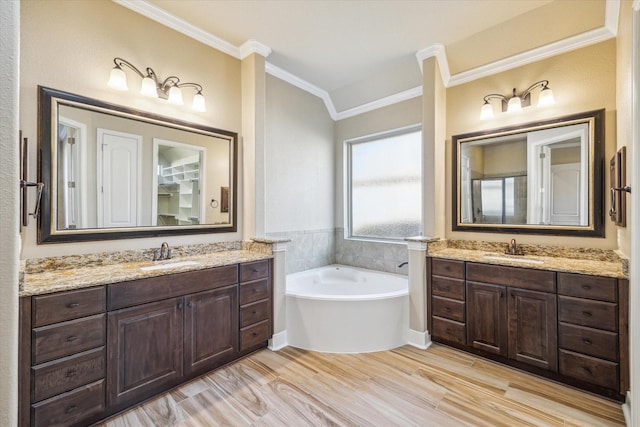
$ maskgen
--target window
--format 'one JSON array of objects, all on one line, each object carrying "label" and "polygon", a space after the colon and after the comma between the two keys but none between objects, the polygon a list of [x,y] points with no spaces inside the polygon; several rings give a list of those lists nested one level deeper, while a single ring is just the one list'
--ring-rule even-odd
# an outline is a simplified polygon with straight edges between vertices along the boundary
[{"label": "window", "polygon": [[347,179],[348,237],[388,240],[398,240],[421,234],[421,210],[422,202],[421,179],[421,154],[422,138],[421,129],[416,127],[346,142],[347,152]]}]

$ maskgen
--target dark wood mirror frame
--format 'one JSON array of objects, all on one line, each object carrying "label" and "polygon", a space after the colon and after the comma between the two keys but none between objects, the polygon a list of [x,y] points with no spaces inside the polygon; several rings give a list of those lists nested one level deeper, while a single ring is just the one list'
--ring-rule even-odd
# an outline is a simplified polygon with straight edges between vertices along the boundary
[{"label": "dark wood mirror frame", "polygon": [[[605,237],[604,218],[605,214],[603,193],[604,189],[604,161],[605,129],[604,124],[605,110],[601,109],[577,114],[559,117],[548,120],[495,129],[452,136],[452,231],[482,232],[520,234],[555,235],[590,237]],[[593,178],[591,184],[593,190],[589,196],[593,198],[592,210],[589,214],[590,219],[589,226],[576,226],[521,224],[523,225],[503,224],[462,224],[460,220],[459,205],[460,190],[459,185],[459,145],[462,140],[477,140],[503,134],[514,134],[533,129],[558,127],[574,121],[593,118],[592,141],[592,161]]]},{"label": "dark wood mirror frame", "polygon": [[[238,137],[237,133],[182,121],[113,104],[49,88],[38,86],[38,181],[44,183],[40,211],[38,218],[38,244],[80,242],[102,240],[159,237],[162,236],[237,232],[237,206],[238,188],[237,184],[238,162]],[[224,136],[230,140],[231,169],[230,184],[232,189],[228,204],[232,211],[229,224],[215,225],[148,226],[124,228],[90,228],[56,233],[52,231],[52,205],[53,201],[52,188],[52,157],[52,115],[52,103],[56,100],[66,101],[77,106],[84,106],[88,109],[96,109],[103,113],[110,114],[144,122],[148,122],[205,135],[215,134]]]}]

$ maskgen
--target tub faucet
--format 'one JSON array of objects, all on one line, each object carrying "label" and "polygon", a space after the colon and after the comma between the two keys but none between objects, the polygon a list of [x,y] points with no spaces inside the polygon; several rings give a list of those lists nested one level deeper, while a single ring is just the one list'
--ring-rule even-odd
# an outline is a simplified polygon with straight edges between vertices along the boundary
[{"label": "tub faucet", "polygon": [[401,263],[396,267],[401,268],[404,266],[409,264],[408,263],[408,262],[403,262]]},{"label": "tub faucet", "polygon": [[167,242],[163,242],[159,251],[155,249],[154,254],[153,261],[167,260],[172,258],[172,250],[169,246]]}]

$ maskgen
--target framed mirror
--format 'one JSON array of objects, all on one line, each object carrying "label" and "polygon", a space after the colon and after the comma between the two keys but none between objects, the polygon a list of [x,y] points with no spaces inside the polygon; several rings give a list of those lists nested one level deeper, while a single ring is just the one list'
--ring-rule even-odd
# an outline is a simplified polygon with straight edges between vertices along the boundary
[{"label": "framed mirror", "polygon": [[[233,232],[237,230],[237,133],[221,130],[164,117],[44,87],[39,87],[39,180],[44,183],[38,227],[38,243],[68,242],[203,233]],[[221,187],[228,188],[226,211],[222,209]]]},{"label": "framed mirror", "polygon": [[452,180],[452,223],[454,231],[471,231],[590,236],[604,237],[603,163],[604,149],[604,109],[544,121],[486,131],[452,136],[453,175]]}]

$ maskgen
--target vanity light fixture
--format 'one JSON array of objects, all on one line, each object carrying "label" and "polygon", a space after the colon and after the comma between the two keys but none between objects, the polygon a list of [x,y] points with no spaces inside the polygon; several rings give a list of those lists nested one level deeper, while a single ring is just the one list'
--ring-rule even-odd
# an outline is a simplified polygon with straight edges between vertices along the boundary
[{"label": "vanity light fixture", "polygon": [[493,107],[489,100],[493,99],[500,99],[502,111],[511,113],[521,111],[523,107],[528,107],[531,103],[531,93],[533,89],[541,88],[538,98],[538,107],[553,105],[555,102],[552,90],[548,86],[549,82],[546,80],[542,80],[533,84],[518,96],[515,87],[513,90],[512,96],[509,98],[499,94],[490,94],[483,97],[484,103],[481,109],[480,119],[485,120],[493,117]]},{"label": "vanity light fixture", "polygon": [[122,67],[125,66],[129,68],[142,78],[140,94],[148,97],[165,99],[172,103],[179,105],[184,105],[182,94],[182,88],[187,87],[195,88],[196,92],[192,102],[192,109],[199,112],[206,112],[205,100],[202,94],[202,85],[195,83],[181,83],[177,76],[170,76],[160,82],[156,74],[152,68],[146,67],[146,75],[126,60],[116,57],[114,60],[115,66],[111,71],[108,86],[114,89],[124,91],[128,90],[125,73]]}]

